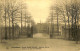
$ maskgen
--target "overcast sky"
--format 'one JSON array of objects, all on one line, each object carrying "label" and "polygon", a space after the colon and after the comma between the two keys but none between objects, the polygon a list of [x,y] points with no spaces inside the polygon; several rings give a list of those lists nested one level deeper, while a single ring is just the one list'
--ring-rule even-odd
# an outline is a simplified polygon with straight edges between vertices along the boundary
[{"label": "overcast sky", "polygon": [[45,22],[47,18],[49,15],[49,9],[51,8],[49,8],[52,4],[53,1],[53,5],[55,1],[53,0],[54,1],[50,0],[28,0],[26,1],[28,8],[28,9],[34,19],[35,22],[38,23],[39,23],[41,19],[41,22]]},{"label": "overcast sky", "polygon": [[29,11],[33,17],[36,23],[39,23],[41,19],[41,22],[45,22],[48,16],[49,16],[50,8],[51,5],[55,5],[55,3],[61,3],[67,0],[26,0],[26,1],[28,8]]}]

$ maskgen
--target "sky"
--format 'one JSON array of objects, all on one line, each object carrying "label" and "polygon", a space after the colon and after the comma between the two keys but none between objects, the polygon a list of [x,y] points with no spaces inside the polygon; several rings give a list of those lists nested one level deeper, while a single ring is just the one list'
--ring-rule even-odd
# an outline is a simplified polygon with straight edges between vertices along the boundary
[{"label": "sky", "polygon": [[[48,16],[49,16],[50,11],[50,7],[53,5],[54,6],[57,2],[57,4],[60,3],[65,2],[62,0],[26,0],[27,5],[28,9],[32,16],[35,22],[38,23],[41,21],[41,22],[45,22],[46,21]],[[67,0],[65,0],[65,1],[66,1]]]},{"label": "sky", "polygon": [[62,0],[24,0],[25,3],[26,1],[27,6],[27,10],[28,10],[32,17],[36,24],[37,23],[41,23],[39,22],[44,23],[48,20],[47,19],[50,15],[50,7],[55,5],[57,3],[62,3],[64,1]]},{"label": "sky", "polygon": [[41,22],[45,22],[47,18],[49,16],[50,6],[52,5],[52,1],[53,3],[54,4],[54,2],[53,2],[54,0],[53,1],[51,0],[28,0],[26,1],[28,8],[29,12],[30,12],[32,17],[36,23],[39,23],[41,20]]}]

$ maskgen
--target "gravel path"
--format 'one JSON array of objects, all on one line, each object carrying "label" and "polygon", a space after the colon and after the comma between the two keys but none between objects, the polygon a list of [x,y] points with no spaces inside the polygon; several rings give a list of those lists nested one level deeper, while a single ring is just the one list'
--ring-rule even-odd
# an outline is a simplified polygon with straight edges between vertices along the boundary
[{"label": "gravel path", "polygon": [[[34,37],[36,38],[25,38],[21,39],[20,37],[20,39],[10,40],[4,40],[2,41],[7,43],[0,43],[0,51],[80,51],[80,44],[76,44],[74,41],[70,41],[61,39],[55,39],[43,38],[41,37],[45,37],[41,34],[35,34]],[[37,39],[37,35],[40,35],[39,39],[38,37]],[[45,35],[46,38],[48,35]]]}]

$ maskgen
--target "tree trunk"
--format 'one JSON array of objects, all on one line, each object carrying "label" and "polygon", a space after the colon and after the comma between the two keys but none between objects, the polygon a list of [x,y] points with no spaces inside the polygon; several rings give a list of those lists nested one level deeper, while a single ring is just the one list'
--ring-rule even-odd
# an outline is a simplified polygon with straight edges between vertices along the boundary
[{"label": "tree trunk", "polygon": [[[22,34],[22,9],[21,10],[21,33],[19,34]],[[21,7],[22,8],[22,4]]]},{"label": "tree trunk", "polygon": [[[6,20],[6,5],[5,7],[5,38],[7,41],[7,31]],[[5,6],[6,4],[6,0],[5,1]]]},{"label": "tree trunk", "polygon": [[12,39],[14,39],[14,23],[13,12],[12,13]]},{"label": "tree trunk", "polygon": [[58,17],[58,12],[57,15],[57,32],[59,36],[59,28]]}]

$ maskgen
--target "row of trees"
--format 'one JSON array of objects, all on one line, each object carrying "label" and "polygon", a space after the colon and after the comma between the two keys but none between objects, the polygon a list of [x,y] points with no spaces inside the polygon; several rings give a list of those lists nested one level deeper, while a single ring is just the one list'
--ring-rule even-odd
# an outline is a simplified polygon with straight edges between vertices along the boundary
[{"label": "row of trees", "polygon": [[[0,26],[1,27],[1,29],[4,29],[5,30],[4,37],[7,40],[9,38],[9,39],[14,39],[15,38],[16,31],[18,30],[18,33],[17,33],[18,36],[17,37],[21,34],[22,34],[22,27],[25,26],[26,29],[27,23],[29,23],[34,21],[31,21],[31,17],[28,11],[27,11],[27,7],[25,2],[21,0],[1,0],[1,2],[0,2],[0,13],[1,13],[0,18],[1,18],[1,22],[3,22],[3,28],[2,28],[2,26]],[[18,28],[18,29],[15,28]],[[8,32],[8,31],[10,31]],[[4,26],[5,25],[5,26]],[[4,28],[5,28],[5,29]],[[8,29],[9,28],[9,29]],[[15,29],[16,29],[16,30]],[[2,33],[3,33],[3,32]]]},{"label": "row of trees", "polygon": [[[66,38],[67,32],[66,30],[68,29],[68,37],[69,35],[68,39],[71,40],[75,40],[77,43],[79,39],[79,32],[78,34],[79,28],[79,20],[80,16],[79,18],[80,12],[80,2],[79,4],[80,1],[79,0],[73,1],[75,0],[71,0],[67,1],[61,3],[63,4],[59,4],[59,3],[54,6],[51,6],[51,11],[50,15],[52,16],[48,17],[52,20],[54,21],[50,21],[53,22],[54,25],[55,21],[55,17],[57,17],[56,21],[57,19],[57,29],[59,32],[59,23],[62,24],[64,24],[64,29],[65,33],[63,34],[65,34],[65,38]],[[60,21],[61,19],[61,23]],[[54,12],[54,13],[53,14],[53,12]],[[52,18],[53,18],[54,19],[52,19]],[[53,23],[51,23],[51,24],[52,24]]]}]

